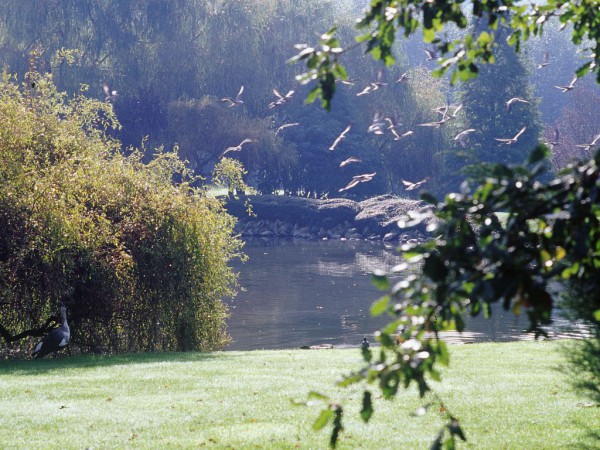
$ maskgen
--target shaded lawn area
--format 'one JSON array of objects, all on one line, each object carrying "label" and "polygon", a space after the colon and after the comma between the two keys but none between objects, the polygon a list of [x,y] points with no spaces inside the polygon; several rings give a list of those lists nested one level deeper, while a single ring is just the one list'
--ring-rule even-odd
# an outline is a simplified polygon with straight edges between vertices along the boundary
[{"label": "shaded lawn area", "polygon": [[[0,361],[0,448],[327,448],[329,430],[316,433],[311,428],[320,407],[293,406],[290,399],[305,400],[309,390],[316,390],[346,404],[345,430],[341,437],[339,448],[393,448],[414,449],[428,448],[442,423],[442,414],[432,407],[423,418],[411,415],[421,403],[414,388],[402,390],[393,402],[383,400],[374,386],[375,413],[369,424],[363,424],[358,415],[362,391],[359,386],[343,389],[332,386],[339,375],[360,367],[360,349],[338,350],[294,350],[210,353],[142,354],[107,357],[79,356],[37,361]],[[569,379],[575,373],[565,365],[564,348],[574,341],[466,345],[451,347],[451,365],[435,388],[451,412],[459,418],[468,440],[463,448],[492,449],[599,448],[600,408],[573,390]]]}]

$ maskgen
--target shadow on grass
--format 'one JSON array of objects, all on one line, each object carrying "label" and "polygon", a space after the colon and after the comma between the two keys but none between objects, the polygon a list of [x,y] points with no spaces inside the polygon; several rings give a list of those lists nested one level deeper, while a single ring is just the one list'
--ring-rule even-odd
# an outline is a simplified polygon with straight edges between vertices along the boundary
[{"label": "shadow on grass", "polygon": [[[578,405],[581,407],[588,407],[600,410],[600,333],[596,333],[596,336],[588,339],[572,341],[563,347],[563,351],[565,351],[568,363],[562,370],[568,377],[571,383],[578,393],[587,397],[591,401]],[[591,428],[584,424],[580,424],[581,428],[586,430],[587,434],[590,439],[600,443],[600,431],[595,428]],[[592,448],[600,448],[600,446],[594,447],[581,446],[577,447],[583,449]]]},{"label": "shadow on grass", "polygon": [[0,376],[18,373],[24,375],[37,375],[48,372],[67,369],[92,368],[136,364],[147,364],[181,362],[191,362],[206,361],[218,358],[223,359],[234,359],[242,356],[235,353],[229,352],[204,353],[199,352],[148,352],[142,353],[111,355],[79,355],[75,356],[61,355],[55,358],[35,360],[0,360]]}]

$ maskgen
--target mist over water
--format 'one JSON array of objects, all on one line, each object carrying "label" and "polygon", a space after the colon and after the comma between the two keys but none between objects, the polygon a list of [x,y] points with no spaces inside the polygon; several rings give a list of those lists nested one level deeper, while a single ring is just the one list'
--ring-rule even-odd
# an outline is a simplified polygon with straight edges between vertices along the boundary
[{"label": "mist over water", "polygon": [[[249,257],[246,263],[235,261],[232,266],[240,275],[241,290],[236,298],[227,302],[230,307],[231,316],[228,321],[228,332],[234,340],[225,350],[282,349],[331,343],[334,347],[358,347],[365,336],[374,343],[373,333],[387,322],[387,317],[370,317],[369,305],[383,294],[371,284],[370,275],[374,269],[389,269],[401,261],[393,248],[387,248],[379,242],[327,240],[322,241],[258,239],[248,241],[244,250]],[[461,334],[454,332],[444,333],[443,338],[454,343],[532,339],[532,335],[523,333],[529,323],[526,316],[516,316],[495,306],[491,318],[487,320],[482,317],[466,318],[467,330]],[[556,316],[550,335],[567,337],[581,335],[583,329]]]}]

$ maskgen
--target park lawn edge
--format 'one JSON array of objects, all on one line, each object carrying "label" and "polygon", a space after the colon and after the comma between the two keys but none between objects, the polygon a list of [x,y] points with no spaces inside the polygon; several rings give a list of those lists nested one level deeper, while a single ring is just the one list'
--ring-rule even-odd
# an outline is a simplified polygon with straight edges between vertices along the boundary
[{"label": "park lawn edge", "polygon": [[[443,423],[443,413],[430,395],[420,400],[414,387],[402,389],[393,401],[383,400],[376,386],[366,386],[373,393],[375,412],[369,424],[363,423],[358,414],[364,385],[338,389],[334,383],[339,376],[361,367],[360,349],[294,350],[202,353],[154,353],[108,356],[81,356],[31,361],[0,361],[0,422],[4,431],[0,434],[0,448],[327,448],[328,431],[314,432],[311,427],[323,405],[295,406],[293,401],[306,401],[309,391],[321,392],[345,407],[344,428],[338,448],[428,448]],[[451,365],[444,371],[442,382],[433,384],[448,410],[459,419],[467,438],[464,448],[594,448],[600,446],[596,430],[600,429],[600,408],[572,386],[574,380],[589,375],[576,372],[567,362],[567,356],[575,341],[521,342],[451,346]],[[418,418],[414,413],[420,405],[429,405],[427,414]]]}]

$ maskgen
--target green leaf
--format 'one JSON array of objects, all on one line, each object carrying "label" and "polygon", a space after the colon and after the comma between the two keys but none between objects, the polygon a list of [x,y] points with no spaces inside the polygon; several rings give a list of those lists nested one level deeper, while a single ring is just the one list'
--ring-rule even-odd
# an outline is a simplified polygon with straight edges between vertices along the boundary
[{"label": "green leaf", "polygon": [[371,305],[370,312],[371,316],[375,317],[380,315],[384,313],[388,308],[389,303],[390,301],[390,297],[386,295],[385,295]]},{"label": "green leaf", "polygon": [[372,274],[371,281],[372,283],[377,289],[382,290],[388,290],[390,286],[390,282],[388,278],[384,273],[380,271],[377,271]]},{"label": "green leaf", "polygon": [[362,408],[360,414],[364,422],[368,422],[374,412],[372,402],[372,397],[370,391],[364,391],[362,404]]},{"label": "green leaf", "polygon": [[547,147],[542,145],[538,145],[532,150],[528,160],[528,164],[532,165],[545,159],[549,157],[549,151]]},{"label": "green leaf", "polygon": [[593,314],[595,320],[600,322],[600,309],[596,310]]},{"label": "green leaf", "polygon": [[329,399],[329,397],[325,395],[315,391],[310,391],[308,395],[308,398],[311,399],[316,399],[326,401],[330,400]]},{"label": "green leaf", "polygon": [[334,419],[335,415],[335,413],[328,407],[327,409],[323,409],[320,414],[319,416],[313,424],[313,429],[314,431],[318,431],[325,427],[329,422],[330,421]]}]

